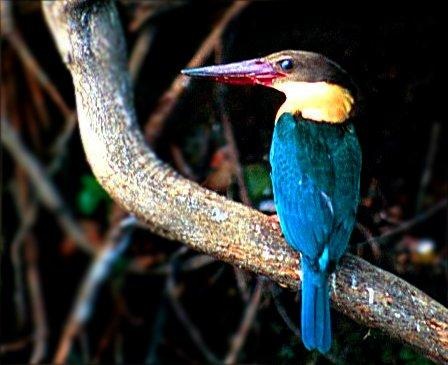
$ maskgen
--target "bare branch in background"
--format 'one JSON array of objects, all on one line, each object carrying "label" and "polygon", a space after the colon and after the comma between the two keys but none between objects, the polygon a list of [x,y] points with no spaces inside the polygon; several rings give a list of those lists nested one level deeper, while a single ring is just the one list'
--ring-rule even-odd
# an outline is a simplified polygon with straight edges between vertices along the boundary
[{"label": "bare branch in background", "polygon": [[[166,315],[167,310],[166,303],[166,294],[161,300],[158,308],[156,312],[154,324],[151,333],[150,342],[149,346],[145,360],[145,364],[157,364],[157,349],[161,341],[162,336],[164,331],[163,330],[166,320]],[[167,285],[165,285],[165,292],[167,289]],[[165,281],[168,282],[168,276]]]},{"label": "bare branch in background", "polygon": [[32,340],[32,336],[26,336],[24,338],[6,343],[2,344],[0,344],[0,354],[4,354],[10,352],[14,352],[22,350],[24,348],[29,345],[29,344]]},{"label": "bare branch in background", "polygon": [[173,272],[168,276],[167,287],[167,294],[170,301],[173,309],[177,317],[189,334],[192,340],[200,351],[209,364],[221,364],[220,360],[216,356],[208,347],[204,341],[200,332],[189,317],[187,313],[181,304],[179,300],[179,289],[175,282]]},{"label": "bare branch in background", "polygon": [[358,243],[357,246],[369,244],[375,241],[378,246],[386,242],[386,240],[400,233],[406,232],[411,228],[432,216],[433,215],[443,209],[446,209],[448,205],[448,199],[442,199],[431,207],[425,211],[418,214],[415,217],[401,223],[395,228],[387,231],[379,236],[373,236],[369,237],[366,241]]},{"label": "bare branch in background", "polygon": [[33,320],[35,328],[34,330],[33,337],[34,348],[29,361],[32,364],[37,364],[41,362],[46,355],[47,347],[48,328],[47,321],[47,317],[44,304],[42,289],[38,265],[37,251],[38,247],[33,236],[29,235],[26,239],[25,246],[25,253],[27,268],[27,279],[30,296],[30,302],[32,306]]},{"label": "bare branch in background", "polygon": [[[47,348],[48,327],[47,318],[40,275],[39,271],[38,262],[39,248],[34,236],[30,231],[24,237],[24,253],[26,268],[26,276],[32,316],[34,326],[33,331],[33,350],[29,362],[32,364],[40,363],[46,354]],[[32,196],[29,191],[28,182],[25,178],[25,174],[21,174],[17,181],[17,186],[22,186],[21,195],[17,194],[16,199],[19,206],[19,214],[23,222],[26,215],[35,205]]]},{"label": "bare branch in background", "polygon": [[377,241],[370,230],[359,222],[357,222],[355,226],[358,230],[364,237],[366,241],[357,244],[357,255],[362,257],[363,248],[366,243],[370,245],[371,250],[374,257],[377,261],[380,258],[381,254],[380,244]]},{"label": "bare branch in background", "polygon": [[[135,5],[139,8],[135,11],[135,15],[128,25],[128,31],[134,32],[142,28],[146,24],[155,18],[161,15],[172,11],[187,4],[187,1],[183,0],[172,0],[170,1],[134,1]],[[131,0],[121,0],[124,4],[134,2]]]},{"label": "bare branch in background", "polygon": [[15,27],[14,21],[11,12],[12,1],[1,1],[2,25],[2,36],[5,36],[11,46],[17,53],[20,59],[24,65],[32,74],[36,76],[41,85],[45,89],[52,100],[59,109],[64,117],[67,119],[72,116],[73,112],[67,105],[54,85],[43,69],[39,65],[29,48],[23,39],[20,33]]},{"label": "bare branch in background", "polygon": [[[235,166],[235,175],[239,190],[239,197],[242,203],[248,206],[252,206],[249,196],[244,178],[243,170],[241,165],[239,152],[235,138],[232,125],[224,104],[223,89],[219,84],[216,88],[217,92],[216,92],[218,101],[219,115],[222,125],[225,139],[227,143],[232,161]],[[216,63],[218,64],[222,63],[222,46],[221,42],[217,42],[215,53],[216,53]]]},{"label": "bare branch in background", "polygon": [[145,26],[141,31],[136,41],[129,59],[129,70],[131,77],[134,82],[137,78],[142,65],[153,40],[154,33],[154,29],[149,26]]},{"label": "bare branch in background", "polygon": [[243,347],[256,316],[256,315],[261,298],[263,286],[263,278],[259,277],[253,293],[251,298],[244,312],[244,314],[238,330],[233,336],[231,340],[231,345],[229,350],[224,360],[224,364],[233,364],[237,363],[238,356]]},{"label": "bare branch in background", "polygon": [[94,252],[94,247],[89,243],[82,230],[69,214],[68,209],[60,196],[58,191],[54,186],[45,170],[38,160],[28,151],[17,134],[2,114],[1,125],[1,142],[18,163],[28,175],[40,199],[45,206],[54,213],[61,226],[66,232],[80,247],[87,252]]},{"label": "bare branch in background", "polygon": [[62,336],[60,340],[56,354],[53,360],[55,364],[61,364],[66,363],[67,357],[70,351],[72,344],[74,338],[78,335],[79,331],[89,318],[94,306],[94,300],[100,286],[108,277],[111,269],[114,264],[128,246],[130,239],[130,235],[135,225],[135,218],[131,217],[127,217],[121,221],[118,225],[111,228],[105,243],[95,257],[82,283],[72,311],[64,328]]},{"label": "bare branch in background", "polygon": [[[164,123],[176,104],[179,97],[188,85],[189,81],[187,77],[179,74],[172,83],[170,87],[159,99],[158,104],[146,123],[145,132],[146,139],[152,144],[155,142],[162,131]],[[239,14],[245,8],[249,5],[250,0],[235,1],[227,11],[223,15],[217,24],[213,27],[211,32],[204,41],[190,61],[187,63],[186,67],[196,67],[202,64],[212,53],[216,44],[219,40],[228,23]]]},{"label": "bare branch in background", "polygon": [[171,155],[173,159],[173,162],[177,170],[185,177],[193,181],[197,181],[197,178],[192,169],[187,163],[185,160],[184,156],[183,156],[181,148],[173,144],[170,147]]},{"label": "bare branch in background", "polygon": [[[99,182],[123,208],[139,217],[156,233],[164,237],[182,242],[191,248],[232,264],[268,277],[282,285],[297,290],[299,283],[299,257],[284,241],[279,230],[272,227],[267,217],[261,213],[206,190],[182,177],[158,159],[153,151],[148,148],[138,127],[132,102],[133,97],[126,65],[126,49],[118,15],[114,3],[110,1],[69,0],[64,2],[44,2],[44,12],[61,54],[73,77],[77,102],[79,124],[86,155]],[[338,310],[361,324],[379,329],[419,350],[435,361],[448,362],[448,310],[425,294],[403,280],[351,255],[345,255],[331,284],[333,305]]]},{"label": "bare branch in background", "polygon": [[425,163],[421,178],[419,190],[417,195],[416,208],[416,212],[420,211],[424,203],[424,199],[427,192],[428,186],[431,180],[434,161],[437,154],[438,147],[439,147],[438,143],[440,138],[442,129],[442,125],[439,121],[433,124],[428,144],[428,148],[426,156]]},{"label": "bare branch in background", "polygon": [[301,338],[301,335],[300,330],[297,325],[293,323],[293,322],[288,315],[285,308],[284,307],[281,303],[278,297],[278,292],[281,290],[278,288],[276,288],[274,283],[270,283],[270,289],[271,295],[274,301],[274,303],[279,314],[282,318],[285,323],[290,330],[292,332],[299,338]]}]

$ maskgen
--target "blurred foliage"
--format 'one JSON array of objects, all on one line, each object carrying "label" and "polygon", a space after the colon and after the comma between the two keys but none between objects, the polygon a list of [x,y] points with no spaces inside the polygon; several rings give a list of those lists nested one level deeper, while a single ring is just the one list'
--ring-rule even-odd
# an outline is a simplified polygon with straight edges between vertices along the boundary
[{"label": "blurred foliage", "polygon": [[262,164],[252,164],[244,166],[244,177],[247,188],[251,200],[256,206],[263,199],[267,198],[272,197],[272,189],[270,175],[269,171],[266,165]]},{"label": "blurred foliage", "polygon": [[406,364],[413,365],[428,365],[432,362],[428,360],[421,355],[418,354],[410,348],[406,346],[400,350],[399,357],[399,359],[406,363]]},{"label": "blurred foliage", "polygon": [[89,216],[93,214],[98,208],[102,204],[109,206],[112,201],[110,197],[107,193],[98,182],[93,175],[85,175],[81,177],[81,188],[77,196],[77,206],[79,211],[83,214]]}]

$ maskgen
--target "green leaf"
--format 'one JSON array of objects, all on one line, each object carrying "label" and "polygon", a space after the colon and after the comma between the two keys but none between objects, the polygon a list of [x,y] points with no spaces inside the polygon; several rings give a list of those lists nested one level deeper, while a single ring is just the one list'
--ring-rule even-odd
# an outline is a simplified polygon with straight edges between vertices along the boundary
[{"label": "green leaf", "polygon": [[249,195],[252,202],[256,203],[263,199],[272,195],[272,191],[270,175],[268,170],[266,166],[262,164],[252,164],[244,167],[244,176]]},{"label": "green leaf", "polygon": [[97,181],[94,176],[90,175],[85,175],[81,177],[81,190],[78,194],[77,199],[77,205],[80,212],[87,215],[92,215],[97,209],[102,202],[108,204],[111,200],[106,192]]}]

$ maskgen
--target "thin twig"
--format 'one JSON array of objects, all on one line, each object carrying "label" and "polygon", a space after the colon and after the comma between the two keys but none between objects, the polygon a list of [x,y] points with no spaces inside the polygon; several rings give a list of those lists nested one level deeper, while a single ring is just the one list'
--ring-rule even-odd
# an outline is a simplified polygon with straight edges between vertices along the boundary
[{"label": "thin twig", "polygon": [[109,323],[104,333],[104,334],[98,342],[98,347],[94,357],[92,361],[93,364],[97,364],[100,363],[100,358],[102,354],[107,348],[111,342],[113,336],[116,332],[116,331],[119,326],[121,317],[120,313],[115,313],[114,317],[113,318]]},{"label": "thin twig", "polygon": [[123,337],[121,333],[117,333],[115,336],[114,353],[114,359],[116,364],[122,364],[124,363],[123,358]]},{"label": "thin twig", "polygon": [[[24,216],[29,214],[23,213],[24,207],[24,194],[18,189],[23,189],[24,185],[16,183],[22,181],[25,173],[21,167],[15,165],[14,172],[14,182],[10,187],[13,198],[20,221],[20,226],[10,247],[10,256],[14,277],[14,289],[13,298],[15,306],[15,311],[17,326],[19,328],[23,327],[27,319],[27,313],[25,303],[24,282],[23,277],[22,248],[23,239],[26,235],[28,223]],[[0,106],[2,119],[9,110],[12,117],[12,123],[19,126],[17,104],[10,100],[16,98],[16,87],[13,77],[3,78],[0,86],[1,90]],[[3,62],[2,67],[8,75],[12,76],[11,61],[9,58],[7,62]],[[7,26],[8,20],[3,28],[3,10],[7,6],[2,1],[2,32]]]},{"label": "thin twig", "polygon": [[[38,247],[32,234],[27,229],[24,235],[16,235],[16,239],[11,246],[11,257],[14,267],[15,279],[15,295],[16,303],[20,305],[23,300],[22,267],[21,253],[20,255],[21,242],[25,242],[24,249],[26,269],[26,279],[28,286],[34,330],[33,341],[33,348],[29,363],[34,364],[39,363],[45,357],[47,345],[48,326],[38,266]],[[22,223],[21,227],[28,227],[30,217],[28,213],[36,214],[34,201],[30,201],[30,194],[27,181],[23,172],[19,167],[16,179],[16,189],[13,190],[18,213],[21,219]],[[20,307],[17,307],[18,313],[20,313]]]},{"label": "thin twig", "polygon": [[76,125],[76,114],[66,103],[59,92],[45,72],[38,63],[20,33],[16,28],[11,9],[12,1],[1,1],[2,13],[2,25],[7,24],[2,29],[2,33],[8,40],[12,47],[16,52],[24,65],[30,74],[36,77],[36,78],[58,108],[64,117],[65,123],[62,131],[57,138],[52,147],[52,151],[55,156],[61,155],[60,157],[56,157],[50,165],[50,172],[57,169],[62,158],[64,156],[65,146],[68,140],[73,133],[74,128]]},{"label": "thin twig", "polygon": [[83,325],[87,322],[93,309],[95,296],[100,286],[107,278],[113,265],[127,247],[130,241],[130,235],[135,224],[136,219],[130,216],[124,219],[116,226],[110,230],[106,242],[102,247],[94,259],[82,283],[70,315],[66,324],[65,323],[63,334],[60,340],[53,362],[57,364],[61,364],[65,363],[71,348],[74,337],[78,334]]},{"label": "thin twig", "polygon": [[153,19],[182,6],[186,5],[188,1],[182,0],[173,0],[167,1],[164,0],[160,1],[136,1],[136,4],[138,7],[134,13],[134,17],[128,25],[129,32],[134,32],[138,30],[146,23],[151,22]]},{"label": "thin twig", "polygon": [[[239,197],[242,203],[252,208],[252,203],[250,199],[244,177],[243,170],[240,161],[240,156],[234,135],[232,124],[224,106],[224,101],[222,95],[222,90],[224,89],[218,87],[218,104],[220,117],[223,128],[224,136],[227,144],[230,157],[231,158],[238,187]],[[244,301],[248,303],[249,297],[249,291],[246,278],[247,274],[240,269],[236,267],[234,269],[238,288]],[[216,63],[222,63],[222,45],[220,40],[216,43],[215,50],[215,55]]]},{"label": "thin twig", "polygon": [[90,362],[90,354],[88,340],[88,336],[85,330],[81,330],[79,334],[80,351],[82,355],[82,363],[87,364],[91,363]]},{"label": "thin twig", "polygon": [[233,269],[238,290],[240,294],[243,301],[247,303],[250,299],[250,297],[248,281],[250,278],[250,274],[241,269],[237,267],[233,267]]},{"label": "thin twig", "polygon": [[277,292],[279,289],[275,287],[276,283],[270,283],[270,289],[272,297],[274,301],[274,303],[278,312],[289,329],[300,339],[301,337],[300,329],[295,325],[288,315],[286,310],[278,298],[278,294]]},{"label": "thin twig", "polygon": [[10,254],[11,260],[14,270],[14,301],[16,305],[16,309],[19,325],[23,324],[25,320],[25,308],[23,296],[24,296],[23,283],[21,252],[23,242],[29,230],[32,226],[35,220],[37,211],[36,204],[30,203],[30,205],[26,212],[20,213],[21,219],[20,226],[14,237],[14,238],[10,246]]},{"label": "thin twig", "polygon": [[63,128],[53,142],[52,147],[51,145],[50,150],[54,157],[48,166],[47,170],[50,175],[51,176],[57,172],[60,168],[67,151],[67,146],[68,142],[73,135],[75,129],[77,125],[77,116],[74,111],[65,121]]},{"label": "thin twig", "polygon": [[206,255],[196,254],[196,255],[183,263],[181,267],[181,271],[193,271],[199,269],[203,267],[217,262],[218,261],[214,258],[210,256]]},{"label": "thin twig", "polygon": [[[22,267],[22,243],[26,242],[24,251],[26,262],[26,280],[28,288],[34,333],[32,337],[33,347],[29,363],[38,363],[45,357],[47,342],[47,324],[40,278],[36,256],[38,248],[33,235],[29,231],[36,219],[37,205],[33,196],[29,196],[28,185],[24,178],[25,174],[24,169],[18,165],[18,174],[13,191],[18,208],[18,214],[20,218],[20,226],[10,246],[11,260],[14,271],[14,298],[20,326],[24,322],[25,312]],[[40,88],[35,81],[33,71],[28,68],[24,68],[31,91],[36,110],[41,117],[42,121],[47,122],[48,115],[44,106]],[[11,30],[13,26],[13,21],[10,10],[12,2],[2,2],[2,22],[6,17],[9,28],[5,36],[9,37],[14,34]],[[2,120],[2,134],[4,118],[6,118],[7,102],[2,98],[1,108]],[[10,114],[17,118],[17,110],[12,109]],[[15,99],[12,104],[12,108],[18,105]],[[11,93],[10,98],[14,98],[15,93]],[[27,124],[35,126],[34,122]],[[14,44],[13,46],[22,46]]]},{"label": "thin twig", "polygon": [[[299,340],[301,337],[301,333],[299,328],[293,322],[288,315],[286,310],[279,300],[278,295],[278,291],[282,289],[276,288],[274,283],[271,283],[270,286],[271,295],[273,299],[275,305],[278,312],[289,329]],[[335,364],[344,364],[344,362],[340,360],[337,356],[330,352],[322,355],[324,357],[328,360]]]},{"label": "thin twig", "polygon": [[[23,314],[24,308],[22,297],[23,290],[21,289],[23,286],[20,252],[24,238],[26,237],[29,231],[33,226],[37,218],[38,205],[37,200],[33,197],[31,197],[27,208],[20,214],[21,218],[20,226],[15,235],[10,246],[11,259],[14,269],[15,292],[14,297],[16,304],[20,323],[20,318],[24,318]],[[70,130],[63,134],[63,141],[54,152],[56,152],[47,170],[50,176],[54,174],[59,168],[64,155],[63,150],[65,150],[65,145],[69,137],[73,131],[73,127]],[[76,122],[76,118],[69,118],[75,122]],[[66,126],[70,125],[70,120],[66,125]]]},{"label": "thin twig", "polygon": [[417,215],[413,218],[407,221],[403,222],[398,226],[394,229],[392,229],[378,236],[372,237],[369,240],[358,243],[357,245],[364,245],[369,244],[373,239],[379,244],[384,244],[388,238],[401,233],[405,232],[414,226],[426,220],[439,211],[446,208],[448,204],[448,199],[442,199],[437,203],[427,210]]},{"label": "thin twig", "polygon": [[419,190],[417,195],[416,206],[416,210],[418,213],[423,205],[426,192],[429,183],[431,179],[434,161],[437,153],[438,145],[439,138],[441,134],[442,124],[439,122],[435,122],[432,126],[430,137],[429,139],[428,148],[425,161],[424,169],[421,177]]},{"label": "thin twig", "polygon": [[[34,334],[32,338],[34,345],[30,360],[30,363],[34,364],[40,362],[45,355],[47,344],[47,336],[48,330],[39,272],[37,264],[37,245],[33,236],[28,230],[29,212],[35,213],[34,204],[25,202],[29,195],[27,188],[22,188],[20,194],[16,191],[15,197],[18,213],[21,218],[22,223],[21,227],[25,227],[24,234],[16,235],[16,238],[11,246],[11,257],[14,268],[15,278],[15,292],[14,296],[16,304],[20,304],[17,309],[18,313],[26,308],[20,309],[20,305],[24,305],[23,301],[22,264],[20,249],[22,246],[22,242],[25,243],[25,251],[26,275],[31,306],[31,310],[34,327]],[[24,180],[20,178],[23,175],[19,175],[17,182],[18,187],[27,185]],[[27,208],[31,204],[31,209]]]},{"label": "thin twig", "polygon": [[24,65],[37,79],[66,119],[70,117],[73,112],[67,105],[57,89],[45,72],[39,65],[20,33],[16,28],[14,22],[11,12],[11,6],[13,2],[9,1],[1,1],[2,19],[2,25],[6,22],[7,26],[5,30],[2,31],[2,35],[4,35],[13,49],[16,51],[20,59]]},{"label": "thin twig", "polygon": [[[157,106],[145,124],[145,136],[150,143],[154,144],[163,129],[164,122],[175,106],[179,97],[189,84],[189,79],[183,75],[180,75],[175,78],[170,87],[159,99]],[[203,63],[212,53],[216,43],[220,38],[230,21],[240,13],[251,1],[235,1],[223,15],[221,19],[213,27],[211,32],[203,42],[194,55],[191,60],[187,63],[186,67],[196,67]]]},{"label": "thin twig", "polygon": [[[248,206],[252,206],[245,182],[242,168],[239,157],[239,153],[234,136],[232,125],[223,105],[222,98],[218,98],[220,101],[220,107],[221,121],[223,126],[224,134],[229,150],[230,157],[235,168],[235,175],[237,182],[240,200],[244,204]],[[249,299],[249,293],[247,284],[246,275],[241,269],[235,267],[234,270],[238,288],[242,296],[243,300],[247,302]]]},{"label": "thin twig", "polygon": [[130,55],[128,64],[131,77],[134,83],[135,83],[144,60],[152,43],[154,36],[154,29],[148,25],[142,29],[137,39]]},{"label": "thin twig", "polygon": [[167,308],[168,282],[168,276],[165,281],[165,287],[164,294],[157,309],[155,317],[155,321],[151,332],[150,343],[145,360],[145,364],[158,364],[157,354],[157,350],[161,340],[163,333],[163,328],[166,322]]},{"label": "thin twig", "polygon": [[251,298],[246,308],[241,322],[238,331],[234,335],[231,340],[230,348],[224,360],[224,364],[236,364],[238,356],[244,345],[250,329],[255,319],[261,297],[263,285],[263,279],[260,277],[258,277],[257,283]]},{"label": "thin twig", "polygon": [[35,330],[34,329],[33,342],[34,344],[33,351],[29,360],[30,364],[35,364],[40,363],[46,354],[47,348],[48,329],[46,312],[44,303],[39,270],[38,271],[37,245],[33,236],[29,234],[25,242],[25,253],[27,268],[27,279],[30,296],[30,301],[32,309],[33,319]]},{"label": "thin twig", "polygon": [[185,160],[184,156],[183,156],[181,148],[173,144],[170,147],[171,156],[172,156],[174,164],[177,170],[184,176],[193,181],[197,181],[197,177],[194,173],[192,169]]},{"label": "thin twig", "polygon": [[[371,248],[374,257],[377,261],[380,258],[381,254],[380,244],[377,241],[370,230],[362,224],[358,222],[357,221],[356,226],[356,227],[361,234],[363,234],[364,238],[368,240],[367,241]],[[357,245],[358,249],[362,249],[363,246],[364,248],[364,244],[359,244]],[[358,252],[358,255],[360,255],[362,253]]]},{"label": "thin twig", "polygon": [[239,196],[242,203],[248,206],[252,206],[249,196],[247,188],[245,183],[243,171],[240,161],[239,154],[234,136],[233,129],[229,118],[227,114],[223,108],[221,119],[223,127],[224,133],[225,138],[229,147],[231,157],[235,165],[235,175],[237,182],[239,190]]},{"label": "thin twig", "polygon": [[43,204],[55,214],[61,226],[70,237],[72,237],[79,247],[88,252],[93,252],[95,249],[89,242],[84,233],[69,213],[67,208],[58,191],[51,181],[45,170],[38,160],[28,151],[17,134],[9,124],[4,115],[2,115],[1,122],[1,140],[3,144],[16,161],[27,173]]},{"label": "thin twig", "polygon": [[25,74],[30,91],[32,103],[36,112],[37,119],[42,126],[48,127],[49,123],[49,115],[46,106],[43,93],[41,88],[33,73],[29,69],[25,68]]},{"label": "thin twig", "polygon": [[191,320],[183,307],[180,302],[178,298],[178,288],[176,284],[175,279],[173,274],[168,276],[167,285],[167,293],[172,307],[177,317],[189,334],[191,339],[207,361],[208,363],[213,364],[219,364],[221,363],[217,357],[211,351],[206,344],[199,330]]},{"label": "thin twig", "polygon": [[31,337],[30,335],[23,338],[13,341],[1,344],[0,345],[0,354],[5,354],[9,352],[17,352],[29,345],[32,340],[32,335]]},{"label": "thin twig", "polygon": [[[216,88],[218,95],[218,105],[220,117],[223,128],[224,136],[226,141],[229,148],[229,153],[233,163],[235,167],[235,175],[239,191],[239,197],[242,203],[248,206],[253,206],[249,196],[245,181],[242,167],[240,161],[240,156],[236,141],[234,135],[232,124],[229,117],[225,107],[222,92],[223,94],[223,87],[218,87]],[[216,63],[222,63],[222,51],[218,50],[216,53]]]}]

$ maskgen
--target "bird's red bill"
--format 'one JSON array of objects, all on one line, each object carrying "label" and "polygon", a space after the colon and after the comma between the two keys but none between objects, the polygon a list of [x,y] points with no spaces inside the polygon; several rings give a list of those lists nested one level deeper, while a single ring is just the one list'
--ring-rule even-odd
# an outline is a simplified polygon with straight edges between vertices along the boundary
[{"label": "bird's red bill", "polygon": [[275,79],[285,76],[284,74],[274,69],[274,67],[268,62],[262,59],[254,59],[251,60],[233,63],[228,64],[186,69],[182,70],[183,74],[193,77],[200,77],[214,80],[223,83],[245,85],[262,84],[260,85],[270,86]]}]

